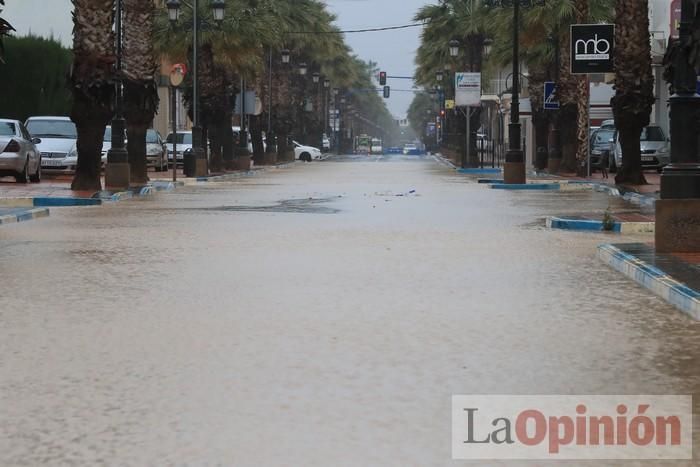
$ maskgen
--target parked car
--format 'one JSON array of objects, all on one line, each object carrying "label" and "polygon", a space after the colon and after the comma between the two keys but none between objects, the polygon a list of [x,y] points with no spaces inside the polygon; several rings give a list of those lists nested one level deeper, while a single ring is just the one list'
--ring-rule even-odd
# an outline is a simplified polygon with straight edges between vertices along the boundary
[{"label": "parked car", "polygon": [[295,159],[310,162],[314,159],[322,159],[322,152],[317,148],[309,146],[303,145],[295,141],[293,141],[295,155]]},{"label": "parked car", "polygon": [[[660,172],[663,168],[670,163],[670,145],[669,141],[661,127],[654,125],[644,127],[640,139],[642,166],[645,169],[655,169]],[[623,163],[622,156],[622,151],[619,139],[619,132],[617,132],[615,137],[614,150],[614,158],[615,168],[622,167]]]},{"label": "parked car", "polygon": [[69,117],[54,116],[29,117],[25,124],[26,128],[32,137],[39,138],[42,142],[36,145],[40,153],[42,168],[44,172],[73,172],[77,164],[77,129]]},{"label": "parked car", "polygon": [[168,161],[171,165],[173,162],[173,142],[176,142],[176,163],[180,165],[183,163],[183,154],[188,150],[192,149],[192,131],[187,131],[185,132],[177,132],[177,137],[172,133],[169,134],[166,139],[166,148],[168,156]]},{"label": "parked car", "polygon": [[28,180],[34,183],[40,182],[42,170],[41,163],[41,155],[36,145],[41,143],[41,139],[31,137],[25,126],[20,122],[16,120],[0,119],[0,176],[14,176],[18,183],[27,183]]},{"label": "parked car", "polygon": [[615,130],[615,124],[614,120],[607,120],[603,121],[600,127],[600,129],[610,129]]},{"label": "parked car", "polygon": [[370,150],[372,154],[383,154],[382,140],[377,138],[373,138],[371,142],[371,145]]},{"label": "parked car", "polygon": [[612,129],[608,129],[600,128],[591,135],[590,144],[590,150],[591,166],[597,168],[605,168],[614,171],[614,160],[611,156],[613,150],[613,146],[615,135],[615,131]]},{"label": "parked car", "polygon": [[148,129],[146,135],[146,151],[147,165],[150,167],[154,167],[156,171],[164,171],[168,170],[168,152],[165,143],[164,143],[160,134],[156,129]]},{"label": "parked car", "polygon": [[331,148],[331,143],[329,138],[325,135],[323,135],[322,140],[322,148],[323,152],[327,153],[330,152]]}]

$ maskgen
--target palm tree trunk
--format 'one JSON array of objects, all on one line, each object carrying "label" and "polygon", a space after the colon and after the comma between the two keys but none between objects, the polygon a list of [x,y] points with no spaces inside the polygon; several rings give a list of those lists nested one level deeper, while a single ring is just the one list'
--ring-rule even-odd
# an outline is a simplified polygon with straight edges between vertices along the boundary
[{"label": "palm tree trunk", "polygon": [[253,159],[256,165],[264,165],[265,157],[265,149],[263,144],[262,123],[261,116],[251,116],[250,121],[250,128],[253,150]]},{"label": "palm tree trunk", "polygon": [[654,78],[652,72],[651,54],[649,36],[648,3],[634,0],[616,0],[616,11],[615,88],[616,92],[611,102],[622,149],[622,165],[616,177],[616,183],[640,185],[646,183],[642,167],[640,143],[642,129],[649,124],[654,97]]},{"label": "palm tree trunk", "polygon": [[147,184],[149,180],[147,173],[146,140],[146,136],[149,124],[137,119],[126,120],[126,128],[128,137],[127,144],[127,151],[129,156],[130,172],[130,181],[133,186],[143,186]]},{"label": "palm tree trunk", "polygon": [[[101,181],[102,151],[105,129],[113,114],[111,105],[99,105],[89,96],[85,96],[83,92],[74,88],[73,97],[73,105],[71,113],[71,120],[75,123],[77,130],[77,140],[78,162],[75,174],[70,188],[75,191],[100,191],[102,187]],[[104,100],[110,101],[114,90],[113,86],[105,86],[102,90],[105,96]]]},{"label": "palm tree trunk", "polygon": [[209,166],[212,173],[222,172],[224,168],[223,151],[223,137],[224,137],[222,129],[226,125],[230,126],[230,120],[228,123],[222,118],[214,122],[212,122],[207,126],[208,130],[208,136],[210,147],[210,159]]},{"label": "palm tree trunk", "polygon": [[146,147],[146,134],[153,122],[159,103],[156,78],[157,66],[154,58],[153,43],[153,24],[155,9],[153,1],[133,0],[124,0],[124,72],[126,80],[124,91],[125,115],[128,136],[127,149],[129,156],[131,182],[136,185],[145,185],[148,181]]},{"label": "palm tree trunk", "polygon": [[105,128],[112,117],[115,91],[113,66],[116,60],[112,13],[114,8],[114,0],[73,0],[74,10],[73,17],[74,27],[73,46],[74,62],[70,80],[73,97],[73,105],[70,116],[77,128],[78,138],[77,144],[78,160],[76,171],[72,184],[72,189],[82,191],[101,190],[101,154]]},{"label": "palm tree trunk", "polygon": [[[588,76],[577,76],[577,119],[576,150],[577,172],[582,176],[585,169],[588,155],[589,121],[590,121],[589,108],[590,89]],[[589,0],[576,0],[575,7],[577,24],[584,24],[588,21],[589,13]]]}]

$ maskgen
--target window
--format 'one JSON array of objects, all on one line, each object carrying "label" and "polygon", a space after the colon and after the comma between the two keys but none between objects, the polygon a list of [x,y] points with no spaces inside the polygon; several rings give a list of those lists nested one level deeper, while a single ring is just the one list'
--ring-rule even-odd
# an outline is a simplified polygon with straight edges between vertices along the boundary
[{"label": "window", "polygon": [[[192,145],[192,134],[190,133],[177,133],[177,144],[181,144]],[[174,143],[173,142],[173,135],[172,133],[168,135],[166,142],[170,144]]]},{"label": "window", "polygon": [[146,137],[146,143],[149,144],[159,144],[160,142],[158,137],[158,133],[154,130],[150,128],[147,132]]},{"label": "window", "polygon": [[666,139],[662,129],[659,127],[647,127],[643,129],[642,134],[640,140],[643,141],[651,141],[658,142],[665,141]]},{"label": "window", "polygon": [[64,120],[30,120],[27,124],[27,128],[31,135],[37,137],[47,137],[56,138],[77,139],[77,130],[73,122]]},{"label": "window", "polygon": [[1,122],[0,125],[0,136],[16,136],[16,127],[14,123],[8,122]]}]

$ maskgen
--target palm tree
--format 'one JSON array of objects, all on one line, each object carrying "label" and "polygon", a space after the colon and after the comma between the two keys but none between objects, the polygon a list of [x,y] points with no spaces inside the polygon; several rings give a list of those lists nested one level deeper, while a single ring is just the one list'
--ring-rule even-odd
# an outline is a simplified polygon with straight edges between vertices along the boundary
[{"label": "palm tree", "polygon": [[[418,51],[416,60],[418,67],[416,75],[417,83],[431,89],[437,85],[435,78],[438,71],[444,71],[445,65],[452,64],[471,72],[481,72],[484,58],[484,43],[488,27],[486,10],[482,8],[481,3],[470,0],[443,0],[437,5],[427,5],[419,10],[413,19],[426,22],[421,38],[421,45]],[[476,150],[476,140],[473,136],[469,138],[471,147],[469,151],[461,141],[465,140],[462,129],[466,127],[466,117],[455,111],[454,119],[457,144],[451,143],[457,147],[463,147],[462,153],[466,152],[471,157],[466,161],[468,166],[476,166],[478,162],[478,154]],[[456,37],[462,44],[459,57],[455,60],[448,56],[448,42]],[[473,109],[470,124],[472,135],[477,131],[481,120],[480,109]],[[459,36],[455,37],[455,31],[459,31]]]},{"label": "palm tree", "polygon": [[616,184],[626,183],[637,185],[646,184],[642,168],[640,145],[640,138],[643,128],[649,124],[652,107],[654,103],[654,81],[650,47],[648,5],[647,1],[629,0],[617,0],[615,7],[616,21],[615,76],[615,95],[611,101],[622,152],[622,165],[616,177]]},{"label": "palm tree", "polygon": [[115,93],[114,68],[115,59],[113,22],[114,0],[72,0],[74,5],[73,20],[73,48],[74,60],[70,81],[73,97],[73,105],[70,116],[77,128],[78,138],[77,142],[78,160],[76,171],[72,184],[72,190],[89,191],[101,191],[101,154],[105,129],[113,114],[113,105]]},{"label": "palm tree", "polygon": [[[11,24],[1,17],[0,18],[0,63],[4,63],[2,58],[3,52],[3,40],[2,42],[3,37],[9,35],[14,29]],[[4,6],[4,0],[0,0],[0,6]],[[0,13],[2,13],[2,8],[0,8]]]},{"label": "palm tree", "polygon": [[155,11],[155,4],[150,0],[124,0],[124,48],[123,52],[124,74],[124,106],[128,140],[127,145],[131,174],[131,182],[136,185],[147,184],[146,133],[152,122],[157,110],[159,101],[156,77],[158,71],[153,48],[153,22]]},{"label": "palm tree", "polygon": [[[588,107],[590,95],[590,88],[589,81],[587,76],[579,76],[577,79],[576,94],[577,116],[576,152],[577,170],[579,174],[583,173],[588,155],[589,125],[590,116]],[[578,24],[584,24],[588,22],[589,14],[589,0],[575,0],[575,16]]]}]

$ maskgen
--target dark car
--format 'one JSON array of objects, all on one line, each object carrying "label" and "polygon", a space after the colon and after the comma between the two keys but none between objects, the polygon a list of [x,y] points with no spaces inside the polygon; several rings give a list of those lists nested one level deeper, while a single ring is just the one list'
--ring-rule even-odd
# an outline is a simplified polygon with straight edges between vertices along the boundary
[{"label": "dark car", "polygon": [[600,128],[591,135],[590,144],[590,149],[591,167],[598,168],[603,168],[610,169],[614,163],[612,156],[613,146],[615,135],[615,130],[607,128]]}]

